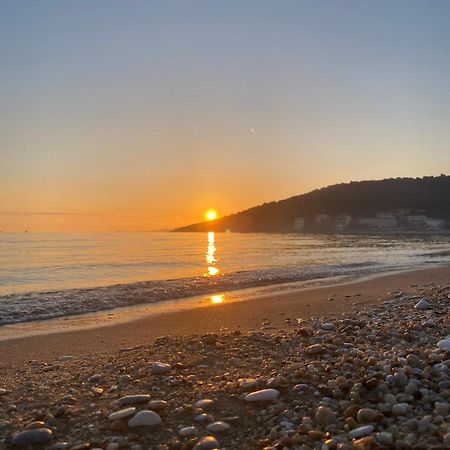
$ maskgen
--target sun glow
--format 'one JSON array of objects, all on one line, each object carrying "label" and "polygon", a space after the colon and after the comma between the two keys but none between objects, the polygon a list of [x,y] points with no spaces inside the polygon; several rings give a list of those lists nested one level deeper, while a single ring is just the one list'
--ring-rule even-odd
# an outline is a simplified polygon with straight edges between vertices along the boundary
[{"label": "sun glow", "polygon": [[224,300],[224,294],[220,294],[216,295],[212,295],[210,298],[210,302],[213,304],[222,304]]},{"label": "sun glow", "polygon": [[213,209],[210,209],[205,212],[205,217],[208,221],[212,221],[216,219],[217,217],[217,211]]}]

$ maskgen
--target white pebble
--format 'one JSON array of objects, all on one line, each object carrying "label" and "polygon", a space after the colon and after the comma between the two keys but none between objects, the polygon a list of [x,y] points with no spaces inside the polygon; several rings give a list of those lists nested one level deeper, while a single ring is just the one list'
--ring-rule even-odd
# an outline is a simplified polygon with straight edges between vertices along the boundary
[{"label": "white pebble", "polygon": [[222,432],[227,430],[231,427],[230,426],[228,423],[221,421],[217,421],[212,423],[207,426],[208,431],[215,433]]},{"label": "white pebble", "polygon": [[136,408],[134,407],[129,407],[110,414],[108,417],[108,419],[112,421],[121,419],[133,415],[136,410]]},{"label": "white pebble", "polygon": [[280,392],[275,389],[265,389],[250,393],[245,396],[245,400],[249,402],[255,402],[270,401],[275,399],[278,397],[279,393]]},{"label": "white pebble", "polygon": [[139,412],[133,417],[128,421],[128,426],[132,428],[134,427],[147,426],[152,426],[157,425],[162,423],[161,417],[156,413],[152,411],[144,410]]}]

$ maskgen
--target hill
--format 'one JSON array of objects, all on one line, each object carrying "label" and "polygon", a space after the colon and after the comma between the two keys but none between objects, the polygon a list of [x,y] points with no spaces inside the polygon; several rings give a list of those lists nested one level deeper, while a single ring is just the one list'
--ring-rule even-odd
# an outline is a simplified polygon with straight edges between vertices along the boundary
[{"label": "hill", "polygon": [[450,176],[441,175],[437,177],[426,176],[422,178],[401,178],[343,183],[319,189],[283,200],[267,203],[224,217],[212,222],[203,222],[179,228],[173,231],[221,231],[250,232],[347,232],[370,231],[443,231],[450,228]]}]

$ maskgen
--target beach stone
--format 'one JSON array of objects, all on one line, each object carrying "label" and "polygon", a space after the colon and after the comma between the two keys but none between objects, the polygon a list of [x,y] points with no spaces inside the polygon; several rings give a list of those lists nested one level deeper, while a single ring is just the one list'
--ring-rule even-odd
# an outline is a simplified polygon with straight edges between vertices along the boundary
[{"label": "beach stone", "polygon": [[326,426],[332,424],[336,422],[336,416],[334,412],[329,408],[325,406],[320,406],[316,411],[315,418],[316,422],[322,426]]},{"label": "beach stone", "polygon": [[245,397],[245,401],[250,402],[258,402],[271,401],[277,398],[279,394],[279,391],[275,389],[265,389],[257,391],[247,394]]},{"label": "beach stone", "polygon": [[382,419],[382,415],[377,411],[373,409],[369,408],[362,408],[358,411],[357,416],[357,421],[360,423],[369,423],[374,421],[378,421],[380,417],[380,415]]},{"label": "beach stone", "polygon": [[446,433],[443,437],[443,445],[446,447],[450,447],[450,432]]},{"label": "beach stone", "polygon": [[376,434],[376,438],[381,444],[389,446],[390,445],[392,445],[393,441],[393,437],[392,433],[384,431]]},{"label": "beach stone", "polygon": [[203,343],[207,345],[213,345],[217,342],[218,338],[217,334],[208,334],[203,337]]},{"label": "beach stone", "polygon": [[197,400],[194,404],[194,407],[197,408],[205,409],[210,407],[214,404],[214,400],[210,399],[202,399],[198,401]]},{"label": "beach stone", "polygon": [[410,405],[406,403],[397,403],[392,406],[392,413],[397,416],[403,416],[407,414],[410,408]]},{"label": "beach stone", "polygon": [[371,425],[366,425],[354,429],[352,430],[348,433],[350,437],[355,438],[359,438],[364,437],[369,435],[374,431],[374,427]]},{"label": "beach stone", "polygon": [[305,349],[305,353],[309,355],[317,355],[325,352],[325,347],[321,344],[314,344],[309,346]]},{"label": "beach stone", "polygon": [[153,411],[144,410],[139,412],[133,417],[128,421],[128,426],[132,428],[136,427],[147,426],[153,426],[158,425],[162,423],[162,419],[158,414]]},{"label": "beach stone", "polygon": [[120,406],[125,406],[143,403],[148,403],[150,400],[150,395],[146,394],[139,394],[137,395],[128,395],[120,398],[118,402]]},{"label": "beach stone", "polygon": [[114,421],[128,417],[134,414],[137,408],[133,407],[129,407],[112,413],[108,416],[109,421]]},{"label": "beach stone", "polygon": [[70,444],[67,442],[58,442],[56,443],[49,445],[51,446],[46,447],[46,450],[64,450],[69,448]]},{"label": "beach stone", "polygon": [[154,411],[159,411],[167,409],[169,405],[167,401],[161,400],[153,400],[148,403],[147,408]]},{"label": "beach stone", "polygon": [[334,323],[328,322],[324,322],[323,324],[322,322],[321,328],[326,331],[335,331],[336,329],[336,327]]},{"label": "beach stone", "polygon": [[216,421],[206,426],[207,430],[213,433],[223,432],[229,429],[230,427],[231,426],[227,423],[223,421]]},{"label": "beach stone", "polygon": [[6,389],[2,388],[0,390],[0,396],[2,396],[6,395],[8,391]]},{"label": "beach stone", "polygon": [[373,448],[374,439],[373,436],[367,436],[360,439],[353,441],[352,448],[354,450],[367,450]]},{"label": "beach stone", "polygon": [[426,310],[431,309],[431,305],[424,299],[421,299],[414,307],[415,309],[420,310]]},{"label": "beach stone", "polygon": [[53,437],[53,433],[50,429],[46,428],[36,428],[20,432],[14,435],[12,442],[13,445],[22,446],[43,444],[51,441]]},{"label": "beach stone", "polygon": [[445,416],[449,413],[450,409],[450,403],[439,402],[435,402],[434,406],[434,410],[435,414]]},{"label": "beach stone", "polygon": [[185,427],[179,430],[178,434],[182,437],[188,437],[195,436],[198,434],[198,430],[195,427],[191,426],[189,427]]},{"label": "beach stone", "polygon": [[198,441],[193,448],[193,450],[211,450],[220,449],[220,445],[219,443],[214,437],[210,436],[206,436]]},{"label": "beach stone", "polygon": [[239,380],[239,389],[242,391],[250,391],[256,387],[258,383],[259,382],[255,379],[251,378],[247,379],[245,379]]},{"label": "beach stone", "polygon": [[170,372],[171,368],[170,364],[165,363],[161,362],[153,362],[150,367],[150,372],[153,374],[165,374],[169,372]]},{"label": "beach stone", "polygon": [[38,428],[45,428],[46,426],[44,422],[42,421],[36,421],[29,423],[25,428],[26,430]]},{"label": "beach stone", "polygon": [[450,338],[445,338],[447,339],[440,340],[437,344],[438,348],[445,350],[450,351]]}]

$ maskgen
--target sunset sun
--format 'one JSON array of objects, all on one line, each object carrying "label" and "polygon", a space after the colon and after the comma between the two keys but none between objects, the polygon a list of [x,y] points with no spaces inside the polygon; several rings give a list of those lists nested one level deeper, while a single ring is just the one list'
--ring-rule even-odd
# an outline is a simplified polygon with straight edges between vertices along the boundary
[{"label": "sunset sun", "polygon": [[212,209],[210,209],[205,213],[205,217],[208,221],[212,221],[216,219],[217,218],[217,214],[216,210]]}]

